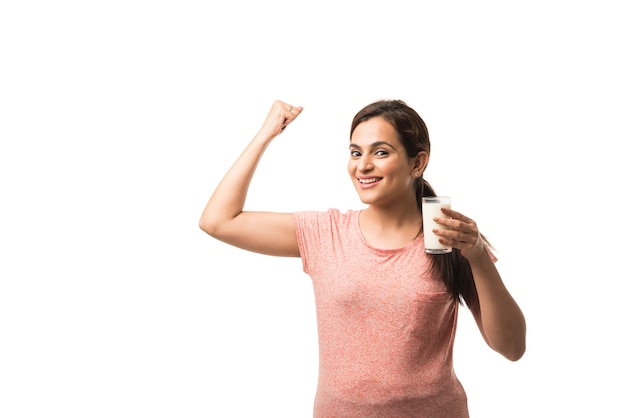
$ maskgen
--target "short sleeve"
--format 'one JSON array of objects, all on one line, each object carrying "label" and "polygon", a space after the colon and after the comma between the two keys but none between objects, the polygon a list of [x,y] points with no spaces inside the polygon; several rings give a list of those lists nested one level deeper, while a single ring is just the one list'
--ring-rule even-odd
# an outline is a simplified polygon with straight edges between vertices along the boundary
[{"label": "short sleeve", "polygon": [[304,273],[309,273],[311,266],[315,263],[314,254],[318,253],[321,249],[320,245],[323,240],[322,235],[322,231],[320,227],[321,217],[325,214],[322,212],[310,211],[294,212],[297,240]]}]

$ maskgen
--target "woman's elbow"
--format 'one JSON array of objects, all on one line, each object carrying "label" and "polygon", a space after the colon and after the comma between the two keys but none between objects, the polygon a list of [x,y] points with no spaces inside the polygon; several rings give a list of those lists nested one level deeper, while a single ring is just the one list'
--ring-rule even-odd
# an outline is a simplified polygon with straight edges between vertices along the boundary
[{"label": "woman's elbow", "polygon": [[215,236],[217,234],[219,223],[214,221],[209,218],[205,216],[202,216],[199,221],[199,228],[206,233],[211,236]]},{"label": "woman's elbow", "polygon": [[509,340],[500,344],[496,345],[491,345],[492,349],[497,352],[510,361],[515,362],[521,359],[525,353],[526,349],[525,338],[521,338],[523,339],[517,341]]},{"label": "woman's elbow", "polygon": [[505,352],[502,352],[502,355],[509,360],[513,362],[515,362],[521,359],[525,353],[526,348],[524,344],[519,344],[511,348]]}]

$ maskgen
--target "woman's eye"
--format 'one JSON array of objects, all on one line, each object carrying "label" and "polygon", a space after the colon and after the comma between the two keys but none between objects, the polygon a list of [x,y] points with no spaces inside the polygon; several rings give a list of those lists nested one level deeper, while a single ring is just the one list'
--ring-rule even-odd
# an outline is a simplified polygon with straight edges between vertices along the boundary
[{"label": "woman's eye", "polygon": [[383,156],[388,154],[389,153],[385,150],[379,149],[381,150],[377,150],[375,153],[376,156]]},{"label": "woman's eye", "polygon": [[360,155],[359,151],[353,150],[350,153],[351,157],[359,157]]}]

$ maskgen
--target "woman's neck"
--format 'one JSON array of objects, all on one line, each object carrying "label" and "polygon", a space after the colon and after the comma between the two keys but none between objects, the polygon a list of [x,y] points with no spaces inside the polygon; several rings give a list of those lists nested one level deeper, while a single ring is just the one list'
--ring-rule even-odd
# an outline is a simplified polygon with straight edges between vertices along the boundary
[{"label": "woman's neck", "polygon": [[417,204],[398,208],[383,208],[370,206],[360,212],[359,219],[359,228],[364,239],[371,245],[377,248],[399,248],[407,245],[411,242],[421,233],[422,225],[422,218]]}]

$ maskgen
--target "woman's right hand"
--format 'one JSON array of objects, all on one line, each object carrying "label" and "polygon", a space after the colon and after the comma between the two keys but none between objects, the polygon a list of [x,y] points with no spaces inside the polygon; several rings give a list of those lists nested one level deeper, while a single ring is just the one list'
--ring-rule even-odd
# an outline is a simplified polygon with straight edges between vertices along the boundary
[{"label": "woman's right hand", "polygon": [[257,136],[260,136],[270,140],[278,135],[294,120],[299,116],[303,109],[301,106],[294,106],[279,100],[275,100]]}]

